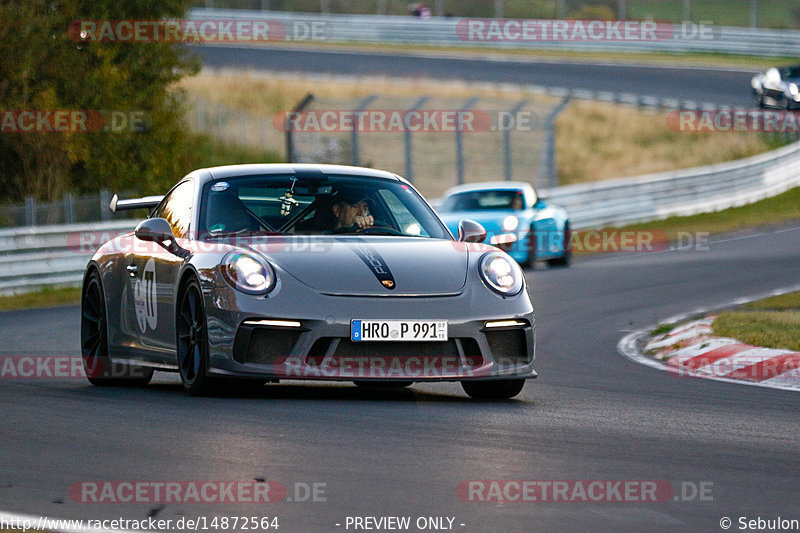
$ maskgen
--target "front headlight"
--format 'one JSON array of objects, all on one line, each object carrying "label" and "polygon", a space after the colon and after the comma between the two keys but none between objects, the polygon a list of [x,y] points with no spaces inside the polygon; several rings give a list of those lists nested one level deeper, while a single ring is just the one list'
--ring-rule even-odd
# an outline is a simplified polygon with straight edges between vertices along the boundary
[{"label": "front headlight", "polygon": [[222,259],[221,270],[227,282],[240,291],[250,294],[263,294],[269,292],[274,286],[276,278],[274,271],[269,263],[263,262],[253,255],[242,252],[230,252]]},{"label": "front headlight", "polygon": [[507,296],[516,294],[523,288],[523,275],[521,270],[514,260],[504,254],[497,252],[489,252],[480,259],[479,270],[482,279],[489,288],[502,295]]},{"label": "front headlight", "polygon": [[504,220],[502,224],[503,230],[508,232],[513,231],[519,226],[519,221],[517,217],[513,215],[508,215]]},{"label": "front headlight", "polygon": [[790,83],[789,86],[789,91],[791,95],[796,96],[800,91],[798,88],[798,85],[794,83]]}]

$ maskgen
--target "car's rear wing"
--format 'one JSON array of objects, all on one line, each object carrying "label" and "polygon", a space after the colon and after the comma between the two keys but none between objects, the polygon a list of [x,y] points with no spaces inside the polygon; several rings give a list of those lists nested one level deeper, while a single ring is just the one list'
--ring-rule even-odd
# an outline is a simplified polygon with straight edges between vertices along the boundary
[{"label": "car's rear wing", "polygon": [[151,209],[157,206],[162,200],[164,196],[149,196],[140,198],[121,200],[119,199],[116,193],[112,198],[109,207],[110,211],[114,213],[119,210],[129,210],[143,208]]}]

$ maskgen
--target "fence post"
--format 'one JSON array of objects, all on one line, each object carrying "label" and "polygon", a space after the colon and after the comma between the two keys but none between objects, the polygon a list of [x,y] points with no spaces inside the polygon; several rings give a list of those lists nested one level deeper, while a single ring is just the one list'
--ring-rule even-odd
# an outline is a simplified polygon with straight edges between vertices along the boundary
[{"label": "fence post", "polygon": [[[456,130],[456,153],[457,175],[457,184],[462,185],[464,182],[463,133],[461,128],[457,126]],[[465,103],[459,111],[459,120],[457,121],[457,125],[460,123],[461,114],[469,110],[479,99],[478,97],[473,97],[466,101]]]},{"label": "fence post", "polygon": [[[511,140],[510,130],[512,126],[505,126],[498,120],[498,127],[502,127],[503,133],[504,159],[504,175],[506,181],[512,181],[512,176]],[[520,100],[509,112],[512,117],[511,125],[520,123],[516,118],[516,114],[527,104],[527,100]]]},{"label": "fence post", "polygon": [[554,108],[547,117],[545,123],[546,135],[544,161],[540,173],[540,185],[544,184],[548,188],[554,188],[557,184],[557,164],[555,156],[555,122],[558,116],[569,103],[569,96],[566,96],[560,104]]},{"label": "fence post", "polygon": [[[406,165],[405,177],[408,181],[413,183],[413,162],[412,139],[412,134],[407,123],[404,129],[405,147],[405,167]],[[408,111],[411,112],[419,110],[429,98],[428,96],[423,96],[417,100],[414,104]]]},{"label": "fence post", "polygon": [[312,93],[307,93],[303,99],[296,105],[290,113],[286,115],[285,120],[286,159],[288,163],[294,163],[296,155],[294,149],[292,129],[292,124],[291,120],[294,114],[302,112],[309,103],[313,101],[314,97]]},{"label": "fence post", "polygon": [[246,123],[247,117],[245,114],[245,112],[240,110],[238,114],[239,128],[239,146],[246,146],[247,144],[245,137],[246,137],[246,133],[249,128],[247,128],[248,124]]},{"label": "fence post", "polygon": [[70,224],[74,223],[74,200],[73,196],[71,192],[66,192],[63,197],[64,209],[64,224]]},{"label": "fence post", "polygon": [[25,200],[25,217],[27,226],[36,226],[36,207],[35,198],[32,196],[27,196]]},{"label": "fence post", "polygon": [[370,95],[360,102],[354,111],[353,120],[353,126],[351,132],[352,166],[360,166],[360,154],[358,136],[358,127],[360,114],[379,96],[376,95]]}]

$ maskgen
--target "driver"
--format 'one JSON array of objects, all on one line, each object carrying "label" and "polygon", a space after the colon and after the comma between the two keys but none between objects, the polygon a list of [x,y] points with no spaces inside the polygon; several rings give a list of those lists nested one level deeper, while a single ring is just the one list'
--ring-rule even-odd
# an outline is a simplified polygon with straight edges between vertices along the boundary
[{"label": "driver", "polygon": [[374,226],[374,219],[369,212],[369,199],[362,194],[354,191],[341,191],[336,197],[336,201],[332,207],[332,211],[335,218],[333,227],[333,231],[354,230],[368,228]]}]

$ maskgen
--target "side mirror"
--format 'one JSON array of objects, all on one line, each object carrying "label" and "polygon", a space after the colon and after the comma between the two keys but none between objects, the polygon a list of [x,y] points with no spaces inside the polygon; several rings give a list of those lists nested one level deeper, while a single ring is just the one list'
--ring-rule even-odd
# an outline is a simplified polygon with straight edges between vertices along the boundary
[{"label": "side mirror", "polygon": [[486,236],[486,229],[480,224],[471,220],[467,219],[460,221],[458,228],[458,240],[462,242],[474,242],[479,243],[483,242]]},{"label": "side mirror", "polygon": [[533,207],[536,209],[541,209],[545,208],[547,204],[546,202],[546,198],[540,197],[538,197],[536,202]]},{"label": "side mirror", "polygon": [[168,240],[174,242],[175,238],[170,225],[164,218],[150,218],[139,223],[134,232],[136,238],[145,241],[155,242],[161,244]]}]

